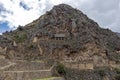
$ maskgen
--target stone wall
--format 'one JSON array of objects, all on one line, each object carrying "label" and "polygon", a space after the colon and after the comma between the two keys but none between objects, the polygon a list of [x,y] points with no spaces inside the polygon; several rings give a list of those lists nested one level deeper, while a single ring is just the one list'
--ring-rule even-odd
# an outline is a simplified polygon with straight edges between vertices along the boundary
[{"label": "stone wall", "polygon": [[120,69],[120,64],[111,63],[107,64],[106,62],[106,65],[101,63],[102,64],[97,64],[97,65],[93,63],[84,63],[70,62],[62,62],[65,66],[66,67],[75,69],[84,70],[92,70],[96,67],[105,67],[116,68]]},{"label": "stone wall", "polygon": [[64,63],[65,66],[71,68],[82,70],[85,70],[90,69],[88,70],[94,69],[94,67],[93,63],[70,63],[66,62],[68,63]]},{"label": "stone wall", "polygon": [[0,54],[6,54],[7,47],[4,48],[0,47]]},{"label": "stone wall", "polygon": [[110,64],[109,66],[113,68],[117,68],[120,69],[120,64]]},{"label": "stone wall", "polygon": [[23,61],[17,60],[19,61],[13,61],[13,60],[10,62],[6,60],[0,60],[0,77],[4,78],[2,79],[5,80],[31,80],[43,78],[47,77],[51,77],[52,75],[52,69],[51,67],[53,66],[49,66],[49,67],[46,65],[47,64],[41,61]]},{"label": "stone wall", "polygon": [[38,42],[38,38],[36,37],[33,38],[33,43],[37,43]]},{"label": "stone wall", "polygon": [[42,78],[49,77],[53,76],[52,75],[51,70],[35,70],[31,71],[6,71],[0,72],[0,76],[1,76],[6,80],[30,80]]},{"label": "stone wall", "polygon": [[25,61],[14,61],[11,63],[15,63],[15,65],[11,66],[8,68],[4,69],[4,71],[20,71],[29,70],[27,71],[32,70],[41,70],[50,69],[51,66],[47,66],[46,63],[41,61],[42,62],[38,61],[39,62],[35,61],[34,62],[30,61],[32,62],[27,61],[29,62]]},{"label": "stone wall", "polygon": [[4,55],[0,55],[0,59],[5,59],[5,56]]}]

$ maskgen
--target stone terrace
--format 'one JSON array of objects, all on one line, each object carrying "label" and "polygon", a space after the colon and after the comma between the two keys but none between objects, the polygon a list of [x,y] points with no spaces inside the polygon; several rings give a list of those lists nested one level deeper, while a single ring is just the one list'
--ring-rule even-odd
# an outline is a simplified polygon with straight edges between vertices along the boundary
[{"label": "stone terrace", "polygon": [[[4,78],[2,79],[5,80],[28,80],[39,79],[48,77],[52,77],[52,66],[49,66],[49,67],[42,61],[28,61],[30,62],[26,61],[8,61],[7,60],[5,64],[3,62],[2,65],[4,66],[0,67],[1,68],[2,68],[0,72],[0,77]],[[8,64],[6,64],[7,62],[8,62]],[[1,62],[0,64],[1,66]]]},{"label": "stone terrace", "polygon": [[8,60],[0,59],[0,68],[5,66],[8,65],[9,65],[9,64]]},{"label": "stone terrace", "polygon": [[14,61],[14,63],[17,63],[13,66],[8,67],[10,68],[5,69],[5,71],[17,71],[15,70],[19,71],[30,70],[39,70],[50,69],[50,66],[46,66],[46,64],[44,62],[38,61],[29,62],[25,61]]}]

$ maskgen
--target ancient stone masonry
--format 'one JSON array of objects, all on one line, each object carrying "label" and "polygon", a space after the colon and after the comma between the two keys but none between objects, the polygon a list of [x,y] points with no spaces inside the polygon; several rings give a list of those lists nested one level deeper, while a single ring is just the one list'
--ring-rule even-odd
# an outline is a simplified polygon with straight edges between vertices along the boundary
[{"label": "ancient stone masonry", "polygon": [[0,47],[0,59],[5,59],[7,47],[4,48]]},{"label": "ancient stone masonry", "polygon": [[75,69],[82,70],[93,70],[94,69],[94,65],[91,63],[70,63],[66,62],[68,63],[63,63],[66,67]]},{"label": "ancient stone masonry", "polygon": [[43,55],[44,51],[40,45],[38,45],[38,48],[41,55]]},{"label": "ancient stone masonry", "polygon": [[33,43],[39,42],[38,41],[38,37],[34,37],[33,39]]},{"label": "ancient stone masonry", "polygon": [[64,34],[55,34],[53,37],[53,39],[58,40],[66,40],[66,35]]},{"label": "ancient stone masonry", "polygon": [[43,78],[47,77],[51,77],[52,75],[52,70],[53,66],[48,66],[50,67],[46,66],[46,64],[44,62],[40,61],[33,61],[29,62],[20,60],[22,61],[11,61],[13,62],[9,61],[8,64],[5,60],[2,62],[6,62],[6,65],[0,62],[0,70],[4,70],[0,72],[0,77],[2,76],[4,80],[31,80]]},{"label": "ancient stone masonry", "polygon": [[35,43],[39,41],[40,40],[66,40],[67,38],[67,37],[66,33],[62,32],[58,33],[53,33],[55,34],[47,32],[45,33],[46,32],[42,32],[40,33],[35,33],[37,34],[33,37],[33,41],[31,42]]},{"label": "ancient stone masonry", "polygon": [[[82,59],[82,57],[80,58],[73,59],[69,58],[65,58],[67,59],[61,62],[62,63],[67,67],[77,69],[83,70],[87,70],[92,69],[92,70],[97,67],[105,67],[114,68],[112,69],[116,68],[120,69],[120,64],[118,64],[114,61],[109,61],[101,62],[95,59],[90,59],[92,58],[88,59],[84,60],[86,59]],[[97,62],[94,62],[95,61]]]},{"label": "ancient stone masonry", "polygon": [[76,27],[77,27],[76,22],[76,20],[74,19],[72,19],[72,32],[74,32]]},{"label": "ancient stone masonry", "polygon": [[13,42],[13,46],[16,47],[17,45],[17,44],[14,40]]}]

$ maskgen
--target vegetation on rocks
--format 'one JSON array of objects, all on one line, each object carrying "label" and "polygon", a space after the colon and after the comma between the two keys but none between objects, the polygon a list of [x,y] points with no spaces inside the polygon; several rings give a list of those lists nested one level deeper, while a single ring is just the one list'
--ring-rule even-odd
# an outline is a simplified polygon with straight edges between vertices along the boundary
[{"label": "vegetation on rocks", "polygon": [[20,43],[25,41],[27,38],[27,34],[26,33],[22,33],[20,34],[15,34],[13,38],[16,42]]}]

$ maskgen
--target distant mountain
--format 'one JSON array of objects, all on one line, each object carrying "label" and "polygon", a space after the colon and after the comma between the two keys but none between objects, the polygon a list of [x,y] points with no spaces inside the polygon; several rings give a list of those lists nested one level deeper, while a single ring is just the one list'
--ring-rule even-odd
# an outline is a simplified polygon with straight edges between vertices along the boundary
[{"label": "distant mountain", "polygon": [[[89,59],[89,58],[93,59],[94,62],[96,54],[98,58],[104,60],[102,61],[106,62],[109,60],[111,60],[119,62],[120,60],[120,54],[116,53],[120,51],[120,37],[117,36],[116,33],[115,33],[108,29],[104,29],[100,27],[99,26],[97,23],[90,19],[84,14],[80,11],[71,7],[71,6],[64,4],[59,4],[61,5],[54,6],[52,10],[48,11],[43,15],[38,18],[38,19],[33,21],[33,22],[28,24],[25,26],[19,26],[17,30],[6,33],[5,33],[2,35],[12,41],[12,43],[9,43],[9,46],[5,46],[7,47],[7,56],[10,58],[29,59],[40,59],[44,56],[45,57],[57,59],[59,59],[59,58],[63,60],[66,58],[74,58],[80,57],[84,59],[85,58]],[[1,39],[0,44],[2,44],[3,43]],[[8,45],[8,43],[4,43],[6,44]],[[10,54],[15,54],[13,55]],[[99,64],[99,59],[98,62]]]},{"label": "distant mountain", "polygon": [[120,33],[116,33],[119,37],[120,37]]}]

